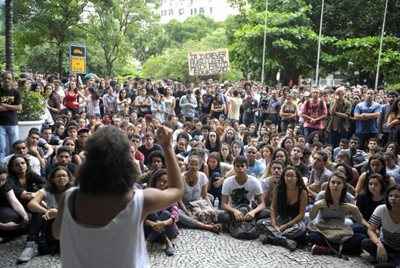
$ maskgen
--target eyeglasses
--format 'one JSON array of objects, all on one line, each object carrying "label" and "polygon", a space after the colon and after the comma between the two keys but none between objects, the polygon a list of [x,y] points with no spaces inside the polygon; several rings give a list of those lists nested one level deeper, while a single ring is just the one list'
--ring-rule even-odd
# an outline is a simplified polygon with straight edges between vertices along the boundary
[{"label": "eyeglasses", "polygon": [[247,166],[245,165],[247,164],[238,164],[234,166],[237,168],[241,168],[242,166],[242,168]]}]

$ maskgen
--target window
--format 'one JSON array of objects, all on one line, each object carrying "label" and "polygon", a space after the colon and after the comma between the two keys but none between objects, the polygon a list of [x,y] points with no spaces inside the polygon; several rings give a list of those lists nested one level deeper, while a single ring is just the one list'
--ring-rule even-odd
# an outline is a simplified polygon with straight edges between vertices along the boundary
[{"label": "window", "polygon": [[173,9],[169,9],[168,15],[171,16],[173,16],[173,12],[174,14]]},{"label": "window", "polygon": [[205,10],[204,12],[204,8],[200,7],[202,8],[199,8],[199,14],[204,14]]},{"label": "window", "polygon": [[184,10],[182,7],[180,10],[179,8],[179,12],[178,10],[179,15],[183,15],[184,14]]},{"label": "window", "polygon": [[211,15],[213,12],[213,8],[211,7],[209,9]]}]

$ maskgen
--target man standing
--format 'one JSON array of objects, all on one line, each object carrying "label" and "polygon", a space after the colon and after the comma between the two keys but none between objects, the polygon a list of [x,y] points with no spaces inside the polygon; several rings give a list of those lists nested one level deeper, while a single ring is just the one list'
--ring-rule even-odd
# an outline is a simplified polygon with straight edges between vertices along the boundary
[{"label": "man standing", "polygon": [[335,98],[332,104],[331,103],[330,116],[329,121],[326,129],[330,132],[329,135],[330,144],[334,147],[333,148],[337,147],[341,139],[348,138],[348,133],[350,129],[350,122],[349,118],[351,114],[351,103],[344,98],[345,94],[345,90],[344,87],[339,87],[335,92]]},{"label": "man standing", "polygon": [[365,143],[372,137],[376,138],[379,132],[378,125],[378,119],[380,116],[381,110],[381,105],[378,103],[373,101],[374,93],[373,89],[369,89],[366,93],[365,97],[365,101],[362,102],[356,105],[354,112],[354,118],[356,121],[356,132],[355,130],[356,135],[360,140],[360,144],[362,148],[365,148]]},{"label": "man standing", "polygon": [[17,112],[22,110],[21,100],[21,96],[19,92],[14,87],[14,82],[13,77],[11,72],[7,71],[2,73],[1,77],[0,94],[0,160],[10,153],[9,152],[11,145],[17,140],[19,135],[18,131],[17,120]]}]

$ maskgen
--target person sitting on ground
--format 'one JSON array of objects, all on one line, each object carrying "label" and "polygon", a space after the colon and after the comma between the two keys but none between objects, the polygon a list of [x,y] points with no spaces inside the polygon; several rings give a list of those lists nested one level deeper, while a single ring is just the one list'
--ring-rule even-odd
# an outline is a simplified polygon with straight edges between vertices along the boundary
[{"label": "person sitting on ground", "polygon": [[[179,218],[178,212],[178,208],[176,204],[172,204],[172,205],[159,211],[149,214],[146,219],[144,223],[144,228],[145,234],[147,241],[152,242],[160,242],[166,245],[165,252],[167,256],[173,256],[175,253],[175,249],[172,240],[176,238],[179,233],[178,228],[176,224]],[[152,187],[163,191],[168,188],[168,182],[167,171],[164,169],[159,169],[153,173],[151,178],[149,187]]]},{"label": "person sitting on ground", "polygon": [[396,184],[393,178],[393,177],[388,176],[386,173],[386,164],[384,159],[382,155],[381,154],[377,154],[369,158],[368,164],[367,171],[363,172],[360,176],[357,182],[357,184],[355,188],[356,194],[360,194],[363,190],[365,187],[365,183],[368,176],[369,175],[373,173],[377,173],[382,175],[383,179],[387,184],[389,186]]},{"label": "person sitting on ground", "polygon": [[[129,150],[129,140],[121,131],[114,127],[104,127],[95,132],[88,140],[86,144],[87,157],[80,170],[78,179],[80,187],[68,191],[59,204],[59,210],[55,221],[52,226],[53,236],[60,240],[62,266],[67,268],[104,267],[149,268],[149,260],[146,250],[143,226],[143,222],[149,214],[167,207],[181,199],[183,195],[183,183],[172,145],[172,130],[160,125],[157,130],[157,138],[164,151],[167,169],[169,187],[162,191],[158,189],[150,188],[143,190],[134,188],[135,176],[138,171],[132,160]],[[113,247],[104,246],[112,243]]]},{"label": "person sitting on ground", "polygon": [[29,217],[26,211],[23,206],[20,202],[15,195],[14,191],[8,181],[8,174],[6,168],[0,168],[0,243],[4,242],[18,235],[26,225],[29,221]]},{"label": "person sitting on ground", "polygon": [[334,253],[340,257],[344,254],[354,254],[359,255],[361,252],[361,241],[365,238],[364,234],[355,232],[350,225],[345,224],[345,218],[349,216],[356,222],[368,227],[368,223],[363,218],[358,208],[354,205],[346,202],[347,189],[346,184],[346,178],[344,174],[340,172],[335,172],[329,179],[327,189],[322,200],[316,201],[310,212],[310,222],[308,227],[309,231],[308,238],[314,244],[311,251],[312,255],[326,255]]},{"label": "person sitting on ground", "polygon": [[363,216],[366,221],[370,221],[369,220],[375,209],[377,206],[384,204],[385,200],[385,195],[387,188],[387,184],[383,179],[382,175],[376,173],[369,175],[365,184],[365,187],[362,193],[357,196],[356,200],[356,204]]},{"label": "person sitting on ground", "polygon": [[385,204],[379,205],[374,211],[369,221],[370,225],[368,231],[369,238],[364,239],[361,244],[362,248],[370,254],[378,264],[382,264],[382,267],[400,267],[400,243],[398,243],[400,236],[400,185],[389,187],[385,200]]},{"label": "person sitting on ground", "polygon": [[21,155],[29,160],[29,163],[32,170],[35,174],[40,175],[41,175],[41,167],[40,162],[38,158],[30,154],[29,153],[28,147],[26,141],[22,140],[18,140],[12,145],[14,152],[14,153],[7,156],[3,159],[0,159],[3,166],[3,167],[7,167],[11,158],[16,155],[16,154]]},{"label": "person sitting on ground", "polygon": [[326,166],[328,159],[328,155],[323,151],[316,151],[312,156],[313,160],[312,167],[308,181],[307,186],[309,194],[314,197],[322,190],[322,185],[326,182],[327,182],[332,173],[333,172],[326,168]]},{"label": "person sitting on ground", "polygon": [[[217,233],[221,232],[221,226],[218,224],[214,224],[217,218],[217,214],[212,207],[211,202],[207,193],[208,191],[208,178],[203,172],[199,171],[201,164],[201,158],[197,155],[191,155],[189,158],[187,171],[183,173],[184,185],[184,194],[182,200],[178,201],[179,207],[179,219],[180,217],[179,226],[186,228],[201,229]],[[205,213],[202,213],[195,210],[199,207],[204,209]],[[201,215],[205,215],[205,217],[200,217]]]},{"label": "person sitting on ground", "polygon": [[[235,157],[234,166],[235,175],[228,178],[224,181],[222,188],[222,208],[226,212],[219,216],[219,221],[225,223],[229,223],[233,221],[239,222],[244,221],[250,221],[254,219],[260,219],[268,216],[268,213],[265,208],[265,204],[263,201],[263,194],[260,181],[254,177],[247,175],[247,169],[248,165],[247,158],[243,156]],[[244,214],[239,209],[243,206],[250,207],[250,211]]]},{"label": "person sitting on ground", "polygon": [[155,172],[160,169],[165,167],[165,159],[162,151],[154,151],[149,154],[148,159],[149,157],[149,166],[147,166],[148,170],[139,176],[138,182],[142,184],[148,184],[154,172]]},{"label": "person sitting on ground", "polygon": [[265,172],[266,167],[261,159],[257,159],[257,154],[258,152],[256,147],[254,146],[248,146],[246,150],[246,156],[248,161],[247,172],[248,175],[253,176],[257,178],[261,178]]},{"label": "person sitting on ground", "polygon": [[72,163],[72,156],[71,149],[66,146],[62,146],[57,149],[56,153],[55,162],[53,163],[49,163],[46,169],[46,174],[50,174],[52,170],[58,166],[61,166],[66,167],[75,177],[77,174],[78,167],[76,164]]},{"label": "person sitting on ground", "polygon": [[274,193],[275,189],[279,182],[285,167],[283,162],[279,160],[273,160],[270,165],[270,167],[272,175],[268,177],[261,179],[261,184],[264,197],[264,202],[266,206],[266,208],[269,208],[272,201],[273,191]]},{"label": "person sitting on ground", "polygon": [[265,235],[262,241],[263,244],[270,244],[284,246],[291,250],[295,250],[297,247],[297,243],[304,243],[306,230],[306,226],[303,221],[305,213],[305,209],[307,204],[307,191],[302,177],[295,167],[288,166],[284,171],[276,188],[274,188],[271,209],[271,218],[259,220],[257,223],[258,230]]},{"label": "person sitting on ground", "polygon": [[[71,187],[75,181],[71,172],[66,168],[62,166],[57,166],[48,175],[47,185],[43,188],[36,192],[35,197],[28,203],[27,207],[32,214],[29,233],[34,239],[33,243],[37,243],[38,247],[38,251],[40,255],[49,254],[54,254],[59,253],[59,241],[53,238],[51,231],[51,226],[58,212],[58,202],[62,194],[66,192]],[[28,253],[20,255],[19,262],[28,262],[34,255],[27,254]]]}]

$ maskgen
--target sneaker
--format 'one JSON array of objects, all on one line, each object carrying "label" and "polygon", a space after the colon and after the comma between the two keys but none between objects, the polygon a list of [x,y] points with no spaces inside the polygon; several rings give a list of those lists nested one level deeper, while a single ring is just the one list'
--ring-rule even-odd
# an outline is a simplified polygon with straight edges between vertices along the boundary
[{"label": "sneaker", "polygon": [[35,242],[31,241],[30,241],[26,243],[25,248],[17,260],[18,263],[25,263],[31,260],[36,254],[35,246],[36,246]]},{"label": "sneaker", "polygon": [[261,239],[262,244],[264,245],[268,244],[272,244],[273,237],[271,236],[265,236],[264,238],[264,235]]},{"label": "sneaker", "polygon": [[315,244],[312,246],[311,253],[313,255],[330,255],[332,253],[330,249],[328,248],[329,247],[321,246]]},{"label": "sneaker", "polygon": [[175,255],[175,249],[173,245],[167,245],[167,246],[164,251],[166,252],[164,253],[168,256],[172,256]]}]

